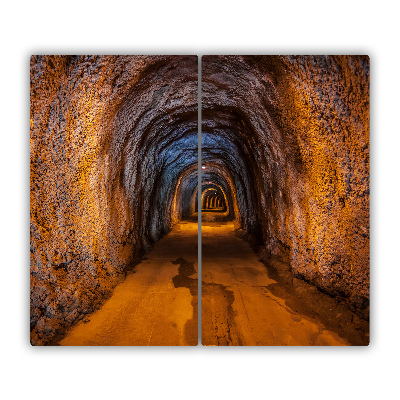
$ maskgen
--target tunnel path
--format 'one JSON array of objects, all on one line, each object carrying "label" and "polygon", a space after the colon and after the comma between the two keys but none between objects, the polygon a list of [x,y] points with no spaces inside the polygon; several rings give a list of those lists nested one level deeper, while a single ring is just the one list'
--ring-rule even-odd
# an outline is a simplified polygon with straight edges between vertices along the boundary
[{"label": "tunnel path", "polygon": [[133,273],[129,274],[123,282],[116,287],[112,296],[101,308],[74,327],[59,344],[65,346],[120,346],[129,345],[133,346],[160,345],[198,345],[198,340],[197,265],[197,222],[183,221],[175,225],[172,231],[155,244],[154,249],[135,268]]},{"label": "tunnel path", "polygon": [[[224,221],[226,214],[204,213],[202,227],[202,345],[348,345],[346,341],[333,332],[326,329],[317,321],[290,308],[284,299],[273,294],[270,289],[278,283],[269,277],[266,267],[260,262],[248,243],[235,235],[233,223]],[[175,345],[197,345],[197,222],[183,221],[175,226],[171,232],[156,243],[154,248],[122,283],[116,287],[112,296],[100,309],[76,325],[59,344],[65,346],[72,346]]]},{"label": "tunnel path", "polygon": [[265,265],[261,263],[247,242],[235,236],[233,222],[211,222],[216,219],[204,212],[202,226],[202,344],[212,346],[245,345],[253,346],[262,345],[297,345],[301,346],[318,345],[346,345],[350,344],[335,333],[324,328],[320,322],[291,309],[286,303],[284,298],[276,297],[269,288],[278,283],[269,277]]}]

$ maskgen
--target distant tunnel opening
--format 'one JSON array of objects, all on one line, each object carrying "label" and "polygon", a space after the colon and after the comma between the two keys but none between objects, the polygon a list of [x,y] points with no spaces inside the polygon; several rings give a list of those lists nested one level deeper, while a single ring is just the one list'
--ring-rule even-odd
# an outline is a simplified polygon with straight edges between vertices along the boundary
[{"label": "distant tunnel opening", "polygon": [[227,211],[227,207],[224,198],[223,193],[219,193],[218,189],[212,188],[208,188],[202,191],[202,199],[201,203],[202,205],[202,211],[218,211],[223,212]]}]

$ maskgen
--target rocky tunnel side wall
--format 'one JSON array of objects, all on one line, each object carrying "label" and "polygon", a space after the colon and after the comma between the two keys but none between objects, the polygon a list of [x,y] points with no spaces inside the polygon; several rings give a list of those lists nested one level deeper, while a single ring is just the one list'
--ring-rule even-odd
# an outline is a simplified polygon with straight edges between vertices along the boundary
[{"label": "rocky tunnel side wall", "polygon": [[31,217],[30,221],[31,243],[31,343],[37,345],[51,343],[73,323],[94,310],[111,292],[113,288],[140,256],[151,248],[152,243],[168,231],[179,214],[174,214],[173,200],[180,201],[181,192],[175,193],[181,175],[197,163],[197,56],[32,56],[31,61]]},{"label": "rocky tunnel side wall", "polygon": [[232,174],[237,198],[240,224],[251,240],[257,244],[262,258],[267,262],[279,261],[287,266],[292,277],[298,277],[314,284],[322,291],[345,300],[350,308],[367,318],[369,299],[369,58],[362,56],[203,56],[202,61],[202,102],[203,130],[209,138],[203,145],[203,157],[223,163]]}]

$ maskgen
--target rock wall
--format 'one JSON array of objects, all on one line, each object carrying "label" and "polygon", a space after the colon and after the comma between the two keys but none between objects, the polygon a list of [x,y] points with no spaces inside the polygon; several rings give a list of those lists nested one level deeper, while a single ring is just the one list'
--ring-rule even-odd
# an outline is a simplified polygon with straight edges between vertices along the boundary
[{"label": "rock wall", "polygon": [[223,163],[232,174],[237,198],[239,222],[249,238],[258,245],[262,258],[267,262],[284,261],[290,270],[291,275],[311,282],[323,291],[346,300],[350,308],[367,318],[369,299],[369,58],[365,56],[203,56],[202,63],[203,160]]},{"label": "rock wall", "polygon": [[182,202],[183,191],[177,191],[177,183],[184,172],[197,165],[197,91],[197,56],[32,56],[31,61],[31,309],[31,344],[38,345],[52,343],[71,324],[94,310],[141,255],[151,248],[152,243],[168,232],[174,220],[179,217],[180,208],[175,205]]}]

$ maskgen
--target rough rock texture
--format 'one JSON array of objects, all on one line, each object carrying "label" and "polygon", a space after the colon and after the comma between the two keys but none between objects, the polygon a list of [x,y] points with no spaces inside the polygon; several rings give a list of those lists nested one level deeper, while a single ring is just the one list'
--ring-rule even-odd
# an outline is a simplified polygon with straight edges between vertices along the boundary
[{"label": "rough rock texture", "polygon": [[197,92],[198,78],[196,56],[33,56],[31,60],[31,330],[31,343],[37,345],[50,343],[76,320],[93,311],[110,292],[124,272],[164,234],[189,206],[185,203],[188,185],[178,185],[184,180],[197,181],[197,175],[193,178],[193,168],[197,168],[198,150],[197,130],[198,110]]},{"label": "rough rock texture", "polygon": [[345,300],[351,308],[367,319],[369,300],[369,57],[362,56],[203,56],[202,61],[202,160],[207,164],[224,166],[230,173],[229,181],[237,203],[239,223],[248,236],[258,244],[262,258],[267,262],[283,261],[290,267],[292,276],[311,282],[321,290]]}]

